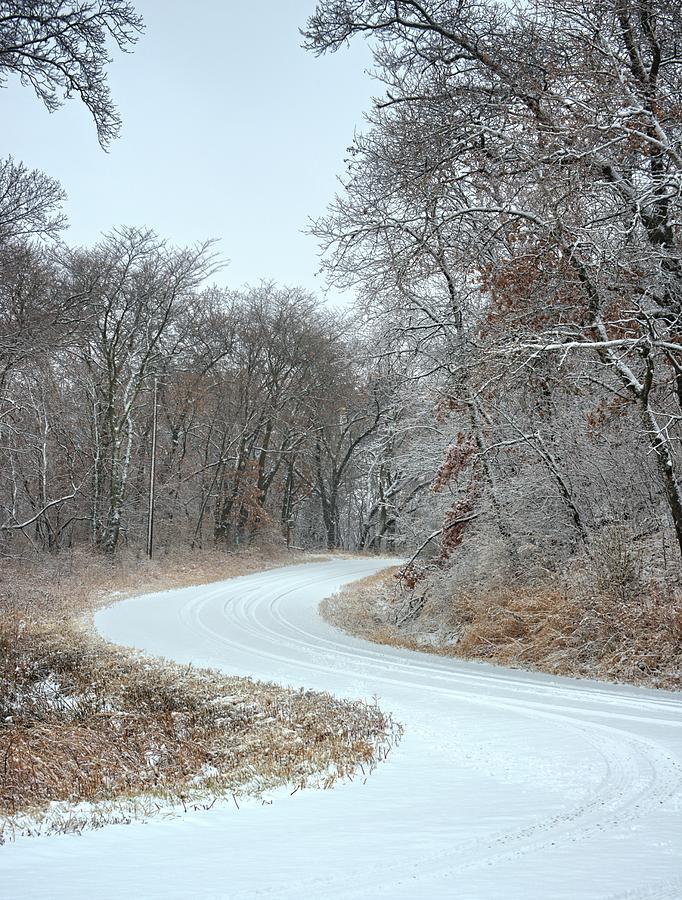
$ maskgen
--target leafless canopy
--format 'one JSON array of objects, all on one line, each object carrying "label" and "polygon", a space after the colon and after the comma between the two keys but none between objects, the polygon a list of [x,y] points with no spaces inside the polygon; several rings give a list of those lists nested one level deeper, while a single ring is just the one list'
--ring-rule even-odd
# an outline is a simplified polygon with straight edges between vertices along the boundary
[{"label": "leafless canopy", "polygon": [[110,60],[109,47],[113,42],[121,51],[127,51],[136,41],[143,27],[142,20],[131,4],[120,0],[97,0],[93,2],[66,2],[62,0],[1,0],[0,5],[0,86],[12,75],[18,75],[23,84],[30,85],[50,111],[57,109],[66,97],[78,96],[89,110],[94,120],[100,144],[105,148],[118,134],[122,122],[112,100],[106,77],[106,68]]}]

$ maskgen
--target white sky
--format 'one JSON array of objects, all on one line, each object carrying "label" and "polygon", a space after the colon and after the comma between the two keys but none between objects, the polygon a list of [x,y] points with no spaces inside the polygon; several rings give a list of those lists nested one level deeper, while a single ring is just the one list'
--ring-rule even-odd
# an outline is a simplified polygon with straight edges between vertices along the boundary
[{"label": "white sky", "polygon": [[[337,189],[346,151],[378,86],[364,73],[370,64],[368,48],[360,42],[334,55],[318,59],[300,48],[299,28],[314,9],[315,0],[262,0],[256,3],[225,0],[133,0],[147,26],[132,55],[116,54],[108,83],[123,120],[122,134],[107,154],[100,149],[88,111],[75,99],[50,115],[29,89],[14,80],[0,94],[0,115],[3,125],[2,156],[10,155],[59,179],[67,193],[68,243],[88,245],[116,225],[149,226],[175,244],[188,244],[208,238],[219,238],[218,251],[231,263],[215,280],[236,288],[263,278],[322,292],[316,240],[302,233],[310,217],[321,215]],[[333,302],[351,299],[330,293]]]}]

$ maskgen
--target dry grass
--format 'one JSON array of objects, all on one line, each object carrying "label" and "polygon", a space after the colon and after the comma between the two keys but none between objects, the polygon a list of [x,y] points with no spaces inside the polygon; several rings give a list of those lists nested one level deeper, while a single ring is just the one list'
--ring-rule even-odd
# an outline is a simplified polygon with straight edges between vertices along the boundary
[{"label": "dry grass", "polygon": [[[337,700],[326,694],[303,692],[144,658],[100,640],[75,619],[94,607],[124,594],[215,580],[293,561],[291,556],[263,557],[204,553],[174,562],[149,563],[124,560],[113,563],[82,555],[2,568],[0,584],[0,841],[18,832],[34,833],[42,829],[67,830],[129,818],[136,801],[123,806],[110,803],[141,796],[149,802],[136,804],[146,815],[152,807],[210,805],[217,796],[244,794],[289,782],[294,787],[315,783],[327,786],[362,765],[371,767],[399,735],[399,729],[376,706]],[[97,804],[84,814],[82,804]]]},{"label": "dry grass", "polygon": [[207,550],[179,551],[150,560],[124,552],[112,558],[81,550],[65,551],[53,556],[44,555],[12,561],[3,559],[0,568],[0,614],[10,611],[23,611],[32,618],[72,618],[127,596],[206,583],[245,575],[275,567],[311,561],[313,555],[279,549],[254,549],[235,553]]},{"label": "dry grass", "polygon": [[600,580],[593,571],[583,572],[571,579],[559,578],[539,584],[476,590],[444,591],[433,576],[409,590],[399,585],[394,570],[351,585],[322,605],[324,617],[339,627],[379,643],[577,677],[589,677],[677,690],[682,689],[682,598],[679,592],[652,581],[625,583],[625,579]]}]

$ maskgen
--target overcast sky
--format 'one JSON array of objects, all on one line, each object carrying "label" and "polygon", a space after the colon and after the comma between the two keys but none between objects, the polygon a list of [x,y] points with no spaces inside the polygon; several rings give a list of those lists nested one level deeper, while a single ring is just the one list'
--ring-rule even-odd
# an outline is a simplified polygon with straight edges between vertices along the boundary
[{"label": "overcast sky", "polygon": [[[94,126],[84,106],[73,100],[51,115],[29,90],[12,81],[0,94],[4,140],[0,155],[10,155],[59,179],[68,195],[69,243],[92,245],[100,233],[120,224],[148,226],[178,245],[217,237],[219,252],[231,262],[216,280],[235,288],[264,278],[322,293],[323,282],[315,274],[319,265],[315,239],[302,233],[309,217],[321,215],[337,189],[346,151],[377,87],[365,73],[370,63],[367,47],[360,42],[334,55],[318,59],[301,49],[298,30],[315,7],[314,0],[262,0],[256,3],[214,0],[133,0],[147,26],[132,55],[117,54],[110,70],[110,87],[124,122],[121,136],[105,154],[98,145]],[[332,294],[335,303],[349,299]]]}]

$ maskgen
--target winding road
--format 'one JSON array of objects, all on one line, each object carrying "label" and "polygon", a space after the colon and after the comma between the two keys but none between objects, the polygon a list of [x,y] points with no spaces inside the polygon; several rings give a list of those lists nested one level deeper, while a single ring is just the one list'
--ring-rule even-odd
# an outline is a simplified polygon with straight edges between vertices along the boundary
[{"label": "winding road", "polygon": [[0,899],[5,900],[144,900],[270,898],[361,898],[477,900],[680,900],[682,896],[682,695],[562,679],[379,646],[348,636],[324,622],[317,613],[318,602],[346,583],[388,565],[391,560],[345,559],[289,567],[220,583],[126,600],[98,614],[95,625],[107,639],[178,660],[349,697],[374,697],[406,727],[402,742],[367,780],[359,777],[330,791],[274,792],[267,804],[227,805],[173,819],[110,827],[76,836],[22,838],[0,849]]}]

